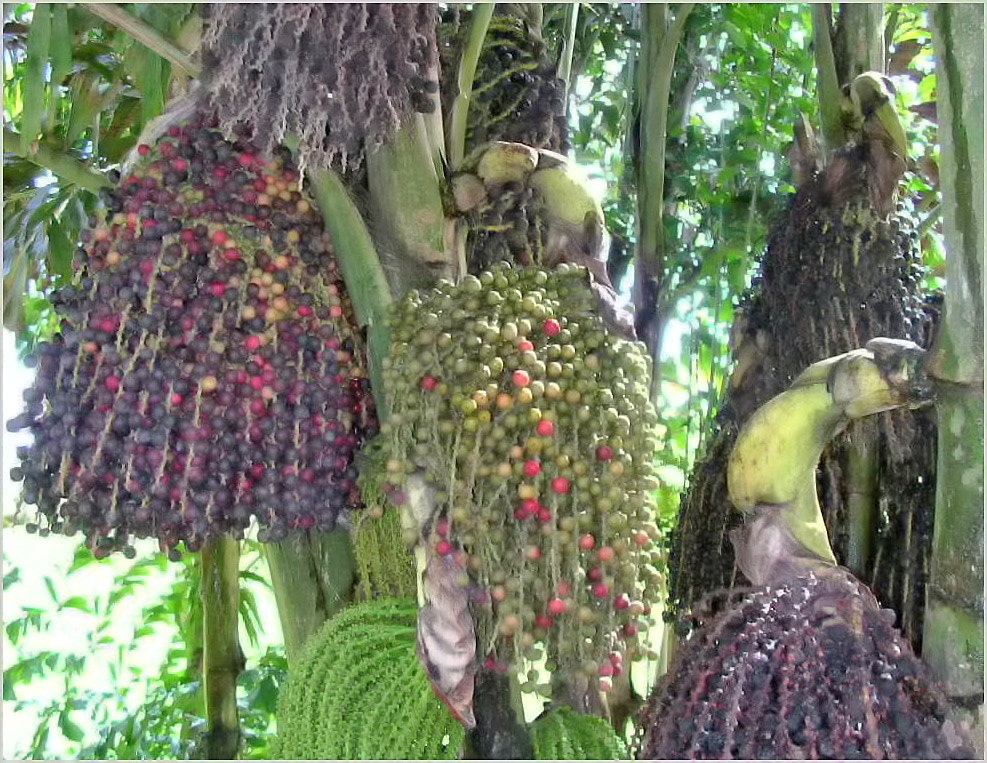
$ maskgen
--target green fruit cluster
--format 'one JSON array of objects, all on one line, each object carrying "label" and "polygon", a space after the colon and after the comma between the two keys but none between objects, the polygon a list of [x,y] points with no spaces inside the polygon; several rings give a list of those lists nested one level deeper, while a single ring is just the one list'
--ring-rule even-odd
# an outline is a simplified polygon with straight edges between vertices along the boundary
[{"label": "green fruit cluster", "polygon": [[[437,554],[453,554],[469,576],[480,654],[487,655],[486,666],[524,668],[524,661],[548,657],[548,666],[604,680],[622,670],[621,655],[640,656],[639,633],[650,625],[651,606],[659,600],[662,579],[653,504],[656,414],[647,396],[648,357],[642,345],[613,337],[598,317],[586,269],[565,265],[551,272],[534,268],[515,270],[505,265],[464,279],[461,284],[442,283],[428,294],[412,292],[395,308],[391,327],[393,343],[383,374],[394,408],[382,432],[388,447],[386,490],[393,503],[404,505],[419,476],[432,494],[430,516],[419,529]],[[544,689],[527,680],[526,690]]]},{"label": "green fruit cluster", "polygon": [[278,738],[271,754],[281,759],[323,760],[396,759],[455,759],[463,737],[463,727],[455,721],[434,695],[427,678],[418,662],[415,651],[417,609],[414,601],[390,599],[356,604],[340,612],[309,640],[301,656],[293,663],[278,702]]},{"label": "green fruit cluster", "polygon": [[622,760],[627,758],[627,747],[607,721],[598,717],[580,714],[565,706],[560,706],[538,718],[530,725],[536,760]]}]

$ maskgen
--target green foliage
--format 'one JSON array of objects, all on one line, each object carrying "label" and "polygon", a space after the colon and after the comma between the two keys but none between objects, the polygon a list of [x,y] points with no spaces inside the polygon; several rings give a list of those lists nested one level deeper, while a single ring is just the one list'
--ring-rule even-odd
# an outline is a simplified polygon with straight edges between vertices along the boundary
[{"label": "green foliage", "polygon": [[[17,331],[20,342],[29,347],[44,336],[37,321],[50,315],[37,301],[71,277],[71,259],[77,235],[98,205],[96,190],[103,182],[102,172],[118,164],[129,151],[147,120],[159,114],[167,97],[179,86],[167,62],[115,27],[93,16],[82,5],[27,3],[4,5],[3,103],[4,109],[4,327]],[[176,35],[195,10],[192,4],[136,4],[136,15],[160,32]]]},{"label": "green foliage", "polygon": [[[4,591],[19,600],[42,584],[47,600],[33,602],[5,623],[4,699],[22,719],[31,719],[34,729],[28,750],[4,749],[5,757],[104,759],[185,759],[203,756],[198,746],[205,726],[200,670],[202,615],[199,593],[199,557],[187,554],[179,564],[168,563],[164,554],[149,554],[126,564],[121,560],[98,560],[81,544],[63,578],[37,578],[37,572],[11,566],[5,558]],[[269,759],[268,745],[273,736],[276,699],[287,667],[281,648],[268,647],[265,653],[252,657],[239,677],[238,694],[244,757]],[[241,594],[241,616],[250,655],[258,653],[260,624],[257,599],[266,593],[267,581],[250,568],[260,556],[255,544],[248,544]],[[73,633],[72,638],[56,648],[35,644],[47,634]],[[94,595],[63,595],[63,587],[85,590],[95,584]],[[113,582],[109,588],[88,581],[106,580],[109,575]],[[162,655],[160,665],[148,661],[148,655]]]},{"label": "green foliage", "polygon": [[271,753],[283,759],[454,759],[463,737],[463,729],[434,695],[415,653],[417,607],[413,601],[388,599],[357,604],[341,611],[307,642],[302,656],[293,664],[278,705],[278,740]]},{"label": "green foliage", "polygon": [[627,757],[626,746],[606,720],[597,717],[579,714],[567,707],[561,706],[549,711],[535,720],[530,726],[535,752],[535,757],[540,760],[621,760]]}]

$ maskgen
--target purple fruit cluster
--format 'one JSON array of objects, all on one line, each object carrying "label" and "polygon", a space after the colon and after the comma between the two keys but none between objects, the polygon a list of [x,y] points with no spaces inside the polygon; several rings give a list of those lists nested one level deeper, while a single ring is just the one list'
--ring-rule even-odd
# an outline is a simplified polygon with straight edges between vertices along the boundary
[{"label": "purple fruit cluster", "polygon": [[35,441],[21,448],[11,478],[22,481],[24,502],[37,505],[38,517],[30,529],[83,534],[98,557],[120,548],[130,556],[132,537],[157,537],[173,557],[179,540],[191,551],[217,533],[241,534],[256,516],[262,540],[278,540],[294,529],[332,529],[343,512],[359,503],[353,456],[377,425],[365,371],[364,350],[320,215],[298,189],[299,177],[286,154],[266,161],[251,144],[227,142],[210,121],[198,118],[183,126],[171,126],[154,146],[140,145],[141,165],[109,194],[106,216],[92,219],[76,255],[77,279],[51,297],[61,321],[60,332],[37,349],[37,379],[24,395],[27,410],[7,423],[10,431],[30,429]]}]

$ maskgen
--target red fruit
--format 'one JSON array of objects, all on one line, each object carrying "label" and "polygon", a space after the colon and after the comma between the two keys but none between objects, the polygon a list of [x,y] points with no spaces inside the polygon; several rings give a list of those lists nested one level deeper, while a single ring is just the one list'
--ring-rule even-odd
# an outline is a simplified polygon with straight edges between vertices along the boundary
[{"label": "red fruit", "polygon": [[555,426],[553,422],[547,420],[543,420],[538,422],[536,429],[537,434],[542,437],[549,437],[553,435]]},{"label": "red fruit", "polygon": [[172,406],[179,406],[183,401],[183,396],[177,393],[173,393],[170,398]]},{"label": "red fruit", "polygon": [[180,126],[174,125],[169,127],[167,132],[169,136],[174,138],[180,136],[181,131]]},{"label": "red fruit", "polygon": [[251,154],[246,153],[239,155],[238,160],[239,164],[243,167],[249,167],[254,163],[254,158]]},{"label": "red fruit", "polygon": [[104,383],[107,389],[113,392],[119,391],[120,383],[120,377],[113,375],[109,375],[106,379]]},{"label": "red fruit", "polygon": [[595,543],[595,537],[591,534],[586,534],[580,537],[579,544],[581,549],[586,550],[590,550],[594,547]]},{"label": "red fruit", "polygon": [[552,480],[551,487],[554,492],[558,494],[565,494],[569,492],[570,485],[569,480],[563,477],[557,477]]},{"label": "red fruit", "polygon": [[433,376],[429,375],[425,375],[422,379],[421,384],[422,388],[427,391],[431,391],[435,389],[438,384],[438,380]]},{"label": "red fruit", "polygon": [[634,534],[633,539],[634,543],[640,546],[644,546],[648,544],[650,540],[649,536],[643,532],[639,532]]},{"label": "red fruit", "polygon": [[537,627],[547,629],[551,627],[554,622],[554,618],[549,615],[545,614],[539,614],[535,616],[535,624]]},{"label": "red fruit", "polygon": [[609,655],[609,659],[612,665],[616,665],[620,664],[624,661],[622,655],[618,652],[614,652]]},{"label": "red fruit", "polygon": [[635,636],[638,632],[638,628],[636,624],[632,623],[628,623],[623,626],[623,634],[626,636]]},{"label": "red fruit", "polygon": [[517,348],[520,352],[531,351],[535,349],[533,343],[527,340],[522,340],[518,342]]},{"label": "red fruit", "polygon": [[552,615],[560,615],[564,613],[566,608],[565,602],[559,598],[554,598],[549,601],[547,606],[548,612]]},{"label": "red fruit", "polygon": [[528,516],[528,512],[522,507],[520,506],[514,510],[513,514],[515,518],[520,521],[525,520]]},{"label": "red fruit", "polygon": [[529,546],[526,551],[525,554],[528,559],[532,561],[536,561],[541,558],[542,553],[540,548],[537,546]]},{"label": "red fruit", "polygon": [[253,335],[247,337],[245,341],[245,345],[246,349],[252,352],[257,350],[261,345],[261,340],[259,336]]},{"label": "red fruit", "polygon": [[187,168],[187,161],[183,158],[176,158],[171,160],[171,165],[174,170],[178,172],[184,172]]},{"label": "red fruit", "polygon": [[240,258],[240,252],[238,248],[234,247],[230,247],[225,249],[223,253],[223,258],[230,262],[234,262]]},{"label": "red fruit", "polygon": [[525,371],[520,369],[513,372],[512,379],[513,384],[518,387],[526,387],[530,382],[530,375]]},{"label": "red fruit", "polygon": [[146,144],[141,144],[137,147],[137,151],[140,156],[146,156],[150,151],[150,147]]},{"label": "red fruit", "polygon": [[210,292],[216,297],[222,297],[225,292],[226,286],[223,282],[213,282],[210,286]]},{"label": "red fruit", "polygon": [[550,336],[556,336],[561,330],[561,325],[556,319],[546,319],[543,324],[543,331]]},{"label": "red fruit", "polygon": [[598,567],[591,567],[587,572],[587,577],[592,581],[601,581],[603,577],[602,569]]},{"label": "red fruit", "polygon": [[451,543],[447,540],[444,539],[437,542],[435,548],[436,552],[441,555],[447,555],[452,552],[453,548]]},{"label": "red fruit", "polygon": [[613,665],[608,662],[601,665],[598,670],[598,674],[602,677],[609,677],[614,674],[614,670]]},{"label": "red fruit", "polygon": [[539,461],[535,460],[527,460],[523,466],[523,473],[528,477],[535,477],[540,473],[541,469]]},{"label": "red fruit", "polygon": [[612,547],[608,546],[604,546],[599,549],[597,554],[600,561],[603,562],[607,562],[612,560],[614,556],[614,551]]},{"label": "red fruit", "polygon": [[448,520],[445,518],[441,518],[436,524],[436,533],[441,536],[445,537],[448,533]]},{"label": "red fruit", "polygon": [[623,610],[628,608],[630,601],[626,594],[622,594],[616,598],[614,602],[614,608],[618,610]]},{"label": "red fruit", "polygon": [[211,239],[215,245],[221,246],[225,244],[228,238],[226,232],[222,230],[216,230],[212,235]]},{"label": "red fruit", "polygon": [[609,461],[613,456],[613,450],[610,446],[604,445],[599,445],[596,450],[596,458],[600,461]]},{"label": "red fruit", "polygon": [[601,599],[606,598],[609,592],[609,589],[607,585],[603,583],[597,583],[592,586],[591,592],[593,596]]},{"label": "red fruit", "polygon": [[560,597],[564,597],[570,595],[571,591],[571,585],[566,582],[562,582],[557,585],[557,592]]},{"label": "red fruit", "polygon": [[552,518],[551,512],[549,508],[543,506],[538,509],[537,515],[539,520],[543,522],[549,522]]}]

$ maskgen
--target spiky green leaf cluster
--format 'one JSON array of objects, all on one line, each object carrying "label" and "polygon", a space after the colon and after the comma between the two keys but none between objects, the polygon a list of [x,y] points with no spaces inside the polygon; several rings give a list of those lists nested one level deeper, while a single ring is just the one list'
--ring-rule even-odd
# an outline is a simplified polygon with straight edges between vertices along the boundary
[{"label": "spiky green leaf cluster", "polygon": [[621,760],[627,757],[626,746],[606,720],[595,716],[582,715],[565,706],[560,706],[535,720],[530,726],[536,758],[540,760]]},{"label": "spiky green leaf cluster", "polygon": [[338,759],[455,759],[464,731],[434,695],[415,653],[417,607],[413,601],[389,599],[359,603],[341,611],[308,641],[301,656],[292,665],[279,700],[278,742],[272,753],[283,759],[325,760]]},{"label": "spiky green leaf cluster", "polygon": [[399,505],[420,476],[433,494],[430,520],[422,528],[437,553],[455,553],[473,578],[479,652],[518,666],[546,652],[557,667],[595,677],[609,675],[611,652],[638,653],[637,633],[649,624],[649,606],[659,601],[661,580],[652,498],[656,416],[647,396],[648,364],[642,346],[613,337],[599,319],[585,269],[565,265],[553,271],[497,266],[477,277],[467,276],[461,285],[443,284],[427,294],[412,293],[396,307],[392,325],[393,347],[383,373],[393,407],[385,433],[389,451],[386,491]]}]

